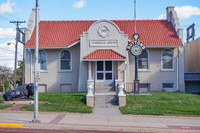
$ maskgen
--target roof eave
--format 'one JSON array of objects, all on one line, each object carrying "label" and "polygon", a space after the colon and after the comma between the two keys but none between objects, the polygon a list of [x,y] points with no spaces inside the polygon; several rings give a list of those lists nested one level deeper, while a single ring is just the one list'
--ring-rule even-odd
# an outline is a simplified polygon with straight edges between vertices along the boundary
[{"label": "roof eave", "polygon": [[144,46],[147,48],[175,48],[182,47],[184,46]]},{"label": "roof eave", "polygon": [[83,61],[126,61],[126,59],[83,59]]},{"label": "roof eave", "polygon": [[[59,49],[70,48],[80,43],[80,40],[78,40],[78,41],[68,46],[64,47],[39,47],[39,49]],[[27,47],[25,48],[32,49],[36,49],[32,47]]]}]

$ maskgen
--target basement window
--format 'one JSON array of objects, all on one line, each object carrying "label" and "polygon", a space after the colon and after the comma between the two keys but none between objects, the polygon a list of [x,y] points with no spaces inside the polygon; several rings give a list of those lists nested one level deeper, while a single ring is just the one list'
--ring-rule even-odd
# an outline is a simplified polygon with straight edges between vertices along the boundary
[{"label": "basement window", "polygon": [[163,83],[162,86],[163,91],[168,92],[173,92],[174,84],[172,83]]}]

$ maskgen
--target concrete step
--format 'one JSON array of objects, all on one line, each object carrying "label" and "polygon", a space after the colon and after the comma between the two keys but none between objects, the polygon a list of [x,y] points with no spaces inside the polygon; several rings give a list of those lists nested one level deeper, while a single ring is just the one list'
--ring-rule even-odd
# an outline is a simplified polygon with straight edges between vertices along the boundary
[{"label": "concrete step", "polygon": [[102,82],[98,82],[96,83],[95,84],[95,93],[106,93],[115,91],[114,84],[113,83],[105,82],[100,83]]},{"label": "concrete step", "polygon": [[98,86],[114,86],[114,83],[112,82],[95,82],[95,85]]},{"label": "concrete step", "polygon": [[115,107],[119,107],[118,104],[119,106],[118,102],[118,98],[117,95],[95,95],[95,107],[98,108],[106,108]]},{"label": "concrete step", "polygon": [[115,90],[113,86],[100,86],[96,87],[95,85],[95,93],[103,93],[114,92]]}]

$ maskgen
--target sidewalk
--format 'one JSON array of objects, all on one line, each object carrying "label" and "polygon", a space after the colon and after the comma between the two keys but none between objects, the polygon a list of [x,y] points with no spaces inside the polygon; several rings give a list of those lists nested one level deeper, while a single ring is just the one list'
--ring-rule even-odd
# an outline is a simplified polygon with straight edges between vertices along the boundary
[{"label": "sidewalk", "polygon": [[169,116],[161,116],[139,115],[122,115],[119,110],[116,106],[115,108],[94,108],[94,113],[90,114],[68,113],[46,112],[39,112],[39,118],[41,122],[39,123],[32,123],[33,117],[34,112],[18,111],[0,111],[0,123],[24,123],[23,128],[47,129],[67,129],[90,130],[95,130],[116,131],[139,132],[193,132],[200,133],[200,117],[191,117]]}]

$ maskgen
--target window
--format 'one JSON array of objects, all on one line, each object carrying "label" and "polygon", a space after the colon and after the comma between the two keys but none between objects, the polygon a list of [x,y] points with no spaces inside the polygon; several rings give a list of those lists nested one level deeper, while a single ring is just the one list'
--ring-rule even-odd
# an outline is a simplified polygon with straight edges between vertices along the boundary
[{"label": "window", "polygon": [[163,83],[162,86],[163,91],[168,92],[173,92],[175,90],[173,88],[174,84],[172,83]]},{"label": "window", "polygon": [[173,69],[173,52],[169,49],[164,49],[166,50],[163,50],[162,55],[161,59],[162,57],[162,69]]},{"label": "window", "polygon": [[141,55],[138,56],[138,69],[148,69],[148,52],[147,51],[143,51]]},{"label": "window", "polygon": [[163,88],[173,88],[173,83],[163,83]]},{"label": "window", "polygon": [[39,52],[39,60],[40,66],[40,70],[47,70],[47,59],[46,52],[42,50],[40,51]]},{"label": "window", "polygon": [[139,92],[150,92],[150,83],[140,83],[139,86]]},{"label": "window", "polygon": [[71,70],[71,53],[67,50],[63,50],[60,54],[60,70]]}]

